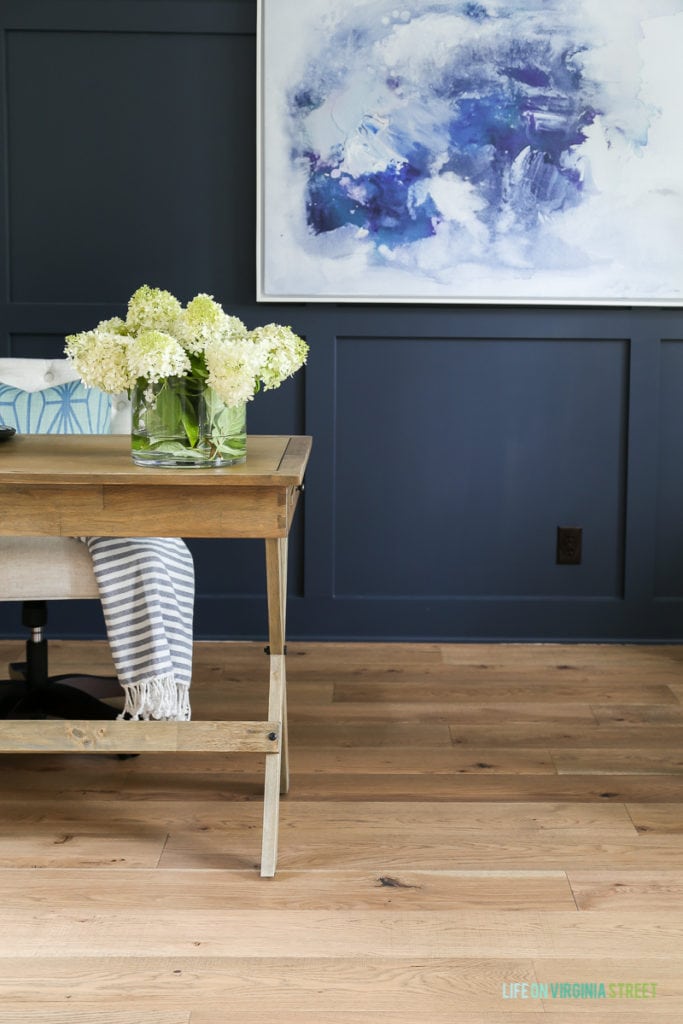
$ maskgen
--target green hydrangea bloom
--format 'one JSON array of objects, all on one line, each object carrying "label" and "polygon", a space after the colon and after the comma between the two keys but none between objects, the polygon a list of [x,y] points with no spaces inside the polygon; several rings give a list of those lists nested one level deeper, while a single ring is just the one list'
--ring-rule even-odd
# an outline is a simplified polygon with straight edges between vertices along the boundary
[{"label": "green hydrangea bloom", "polygon": [[126,322],[129,333],[135,334],[140,331],[153,330],[172,334],[174,326],[182,311],[182,307],[179,301],[168,291],[143,285],[133,295],[129,301]]}]

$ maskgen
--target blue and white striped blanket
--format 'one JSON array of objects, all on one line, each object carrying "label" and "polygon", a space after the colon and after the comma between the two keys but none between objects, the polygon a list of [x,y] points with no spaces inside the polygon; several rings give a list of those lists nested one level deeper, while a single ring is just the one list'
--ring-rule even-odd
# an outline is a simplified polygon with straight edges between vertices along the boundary
[{"label": "blue and white striped blanket", "polygon": [[119,680],[125,692],[125,705],[120,718],[133,719],[189,720],[191,716],[189,693],[192,665],[194,589],[194,568],[191,554],[183,541],[175,538],[118,538],[92,537],[82,539],[89,548],[98,585],[112,656]]}]

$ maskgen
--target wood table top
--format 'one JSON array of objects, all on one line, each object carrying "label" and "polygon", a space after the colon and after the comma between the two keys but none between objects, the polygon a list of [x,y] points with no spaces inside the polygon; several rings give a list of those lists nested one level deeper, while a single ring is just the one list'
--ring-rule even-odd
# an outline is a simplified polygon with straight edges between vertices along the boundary
[{"label": "wood table top", "polygon": [[0,444],[0,486],[31,484],[46,484],[64,486],[89,484],[163,486],[183,485],[206,486],[290,487],[301,485],[313,440],[306,436],[278,435],[249,435],[247,441],[247,459],[241,465],[203,468],[187,467],[167,468],[137,465],[132,461],[129,435],[44,435],[24,434]]}]

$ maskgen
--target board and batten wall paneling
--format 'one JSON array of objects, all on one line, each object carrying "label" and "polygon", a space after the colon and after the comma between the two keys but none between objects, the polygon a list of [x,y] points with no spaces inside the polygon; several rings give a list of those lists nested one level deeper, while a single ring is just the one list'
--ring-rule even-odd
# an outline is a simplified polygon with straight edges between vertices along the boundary
[{"label": "board and batten wall paneling", "polygon": [[252,223],[255,194],[254,173],[244,173],[245,163],[253,167],[255,143],[255,57],[252,37],[243,35],[165,32],[161,19],[158,32],[58,31],[11,31],[6,33],[8,92],[9,245],[11,300],[17,303],[118,303],[151,275],[175,293],[218,292],[233,303],[254,290],[255,237]]},{"label": "board and batten wall paneling", "polygon": [[[623,596],[624,445],[626,417],[628,346],[620,341],[530,341],[397,338],[339,338],[336,402],[335,461],[336,468],[335,593],[346,596],[412,595],[421,596]],[[584,564],[569,567],[555,565],[557,525],[579,525],[584,531]],[[353,491],[353,505],[345,499]]]},{"label": "board and batten wall paneling", "polygon": [[662,340],[661,353],[660,394],[660,417],[657,492],[657,528],[654,573],[654,594],[656,599],[683,599],[683,348],[683,339]]},{"label": "board and batten wall paneling", "polygon": [[[0,354],[19,356],[59,356],[65,335],[124,312],[129,294],[143,282],[168,288],[184,300],[206,290],[250,326],[271,321],[290,323],[312,346],[307,369],[276,392],[259,395],[249,409],[249,430],[255,433],[311,433],[315,444],[291,542],[289,629],[292,638],[657,640],[683,638],[683,429],[679,398],[683,385],[683,317],[678,310],[618,308],[257,304],[255,300],[256,110],[256,1],[239,0],[4,0],[0,8],[0,197]],[[197,567],[197,638],[265,636],[264,555],[257,542],[190,541]],[[102,615],[93,604],[51,606],[52,635],[103,636]],[[584,555],[581,566],[555,565],[556,526],[582,526]],[[0,608],[0,635],[19,636],[18,608]]]}]

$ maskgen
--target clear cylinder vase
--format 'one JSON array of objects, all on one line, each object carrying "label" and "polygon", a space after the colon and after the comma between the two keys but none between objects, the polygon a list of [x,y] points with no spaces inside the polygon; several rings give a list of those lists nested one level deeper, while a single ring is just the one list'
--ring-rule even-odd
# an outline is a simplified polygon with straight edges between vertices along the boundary
[{"label": "clear cylinder vase", "polygon": [[153,384],[138,379],[131,395],[132,413],[132,429],[131,444],[133,461],[140,465],[163,467],[186,467],[190,468],[233,465],[244,462],[246,458],[246,403],[229,408],[204,381],[193,377],[170,377]]}]

